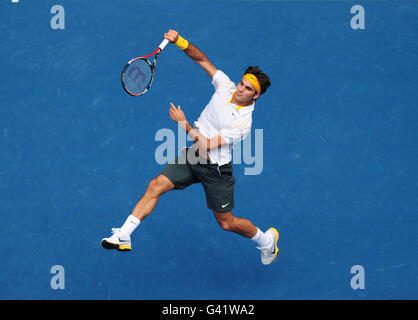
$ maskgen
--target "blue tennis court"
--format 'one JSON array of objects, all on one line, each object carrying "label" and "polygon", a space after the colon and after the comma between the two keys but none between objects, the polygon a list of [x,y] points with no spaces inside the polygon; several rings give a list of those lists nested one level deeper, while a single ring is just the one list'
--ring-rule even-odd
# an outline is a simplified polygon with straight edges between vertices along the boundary
[{"label": "blue tennis court", "polygon": [[[418,1],[195,1],[189,0],[109,1],[2,1],[0,5],[0,207],[2,236],[0,274],[0,299],[413,299],[418,298],[418,17]],[[264,231],[273,225],[280,231],[279,256],[271,266],[262,265],[254,242],[221,229],[207,206],[201,185],[163,195],[154,212],[143,221],[132,237],[132,252],[104,251],[99,241],[124,222],[148,184],[163,168],[154,157],[160,142],[155,139],[157,131],[168,128],[177,134],[176,124],[168,118],[169,101],[181,106],[190,120],[195,121],[213,94],[213,87],[205,72],[174,45],[167,46],[158,59],[155,79],[149,92],[141,97],[128,96],[119,82],[122,69],[129,59],[154,51],[168,30],[173,28],[204,52],[215,66],[238,83],[248,65],[258,65],[270,76],[272,85],[255,106],[251,138],[255,141],[255,129],[263,130],[262,172],[253,176],[244,172],[256,163],[235,165],[235,215],[250,219]],[[357,4],[364,8],[364,29],[352,29],[350,9]],[[352,289],[352,266],[363,266],[363,288]],[[62,288],[53,288],[53,266],[62,266]],[[54,21],[53,5],[60,5],[65,11],[65,21]],[[54,29],[50,22],[63,23],[64,29]]]}]

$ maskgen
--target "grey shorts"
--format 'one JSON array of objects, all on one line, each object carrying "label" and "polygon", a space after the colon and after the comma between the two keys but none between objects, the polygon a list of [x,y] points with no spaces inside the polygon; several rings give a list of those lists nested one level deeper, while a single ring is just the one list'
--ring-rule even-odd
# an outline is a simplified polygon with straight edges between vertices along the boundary
[{"label": "grey shorts", "polygon": [[[218,212],[225,212],[234,208],[234,189],[235,179],[232,175],[233,169],[231,163],[220,166],[217,164],[210,163],[205,159],[200,161],[196,161],[196,155],[193,149],[186,148],[182,150],[181,155],[164,167],[160,174],[165,176],[175,185],[175,189],[180,190],[184,189],[190,185],[196,183],[201,183],[204,189],[208,208]],[[194,153],[193,157],[189,157]]]}]

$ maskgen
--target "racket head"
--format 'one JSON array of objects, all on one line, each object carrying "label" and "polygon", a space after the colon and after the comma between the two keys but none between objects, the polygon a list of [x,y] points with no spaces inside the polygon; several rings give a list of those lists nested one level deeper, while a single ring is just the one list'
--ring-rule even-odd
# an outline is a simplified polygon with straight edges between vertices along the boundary
[{"label": "racket head", "polygon": [[150,62],[146,59],[142,57],[138,57],[131,60],[124,68],[122,72],[121,79],[122,85],[125,91],[129,94],[133,96],[139,96],[147,92],[152,83],[154,73],[154,69]]}]

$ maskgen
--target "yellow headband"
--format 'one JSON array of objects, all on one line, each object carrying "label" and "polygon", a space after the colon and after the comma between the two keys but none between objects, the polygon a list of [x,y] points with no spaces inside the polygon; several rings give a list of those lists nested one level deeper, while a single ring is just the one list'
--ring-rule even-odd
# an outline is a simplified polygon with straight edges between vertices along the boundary
[{"label": "yellow headband", "polygon": [[258,93],[260,94],[261,93],[261,89],[260,84],[257,78],[252,74],[248,73],[244,75],[245,80],[246,79],[249,80],[254,87],[257,92]]}]

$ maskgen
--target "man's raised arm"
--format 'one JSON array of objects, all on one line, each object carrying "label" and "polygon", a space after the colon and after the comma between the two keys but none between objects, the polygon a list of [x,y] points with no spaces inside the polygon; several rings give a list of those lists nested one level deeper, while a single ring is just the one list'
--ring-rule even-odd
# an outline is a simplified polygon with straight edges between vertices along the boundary
[{"label": "man's raised arm", "polygon": [[173,30],[169,30],[168,32],[164,34],[164,38],[175,44],[184,51],[186,55],[190,57],[193,61],[200,65],[207,73],[211,79],[212,79],[217,70],[213,65],[208,59],[205,54],[192,44],[187,41],[180,36],[177,31]]}]

